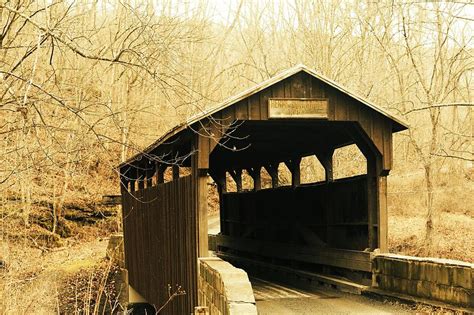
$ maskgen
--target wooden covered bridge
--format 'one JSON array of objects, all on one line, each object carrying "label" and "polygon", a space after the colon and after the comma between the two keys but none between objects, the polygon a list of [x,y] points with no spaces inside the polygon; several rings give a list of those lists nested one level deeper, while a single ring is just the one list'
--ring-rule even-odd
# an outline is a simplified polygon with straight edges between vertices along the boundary
[{"label": "wooden covered bridge", "polygon": [[[249,260],[274,263],[279,265],[329,274],[340,274],[362,283],[370,281],[370,252],[378,248],[382,252],[387,251],[387,203],[386,178],[392,166],[392,133],[407,129],[407,124],[373,104],[354,94],[327,78],[302,65],[290,69],[228,100],[211,110],[202,113],[174,128],[141,153],[120,165],[126,265],[130,286],[150,303],[161,305],[168,299],[168,285],[182,287],[186,292],[185,296],[174,300],[167,309],[168,313],[189,314],[198,303],[198,257],[209,256],[207,219],[208,193],[208,176],[218,185],[221,231],[216,240],[216,251],[219,256],[230,261]],[[367,160],[367,174],[348,178],[333,180],[333,150],[353,144],[357,146]],[[325,180],[317,183],[300,184],[300,160],[308,156],[316,156],[325,170]],[[279,186],[277,166],[284,162],[291,173],[291,185]],[[242,190],[242,174],[245,170],[253,179],[253,189]],[[262,189],[261,173],[264,168],[271,178],[272,188]],[[227,192],[227,178],[232,178],[237,188],[235,192]],[[166,179],[167,170],[172,174]]]}]

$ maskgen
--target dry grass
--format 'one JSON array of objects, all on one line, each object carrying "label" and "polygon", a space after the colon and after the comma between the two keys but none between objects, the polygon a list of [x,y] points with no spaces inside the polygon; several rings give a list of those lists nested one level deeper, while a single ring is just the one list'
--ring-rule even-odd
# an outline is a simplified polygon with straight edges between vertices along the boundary
[{"label": "dry grass", "polygon": [[430,252],[423,243],[425,234],[425,197],[423,189],[423,173],[417,172],[402,176],[389,176],[389,198],[388,202],[389,222],[389,247],[391,252],[420,256],[430,256],[474,262],[474,208],[474,183],[471,177],[464,173],[442,173],[437,176],[434,192],[434,205],[435,209],[434,226],[434,239]]},{"label": "dry grass", "polygon": [[52,249],[47,251],[38,249],[19,242],[2,242],[2,253],[7,253],[3,257],[7,263],[7,268],[2,271],[0,282],[0,313],[5,314],[49,314],[59,312],[64,297],[62,291],[64,281],[69,277],[84,269],[92,270],[97,269],[104,257],[107,244],[106,240],[95,240],[95,241]]},{"label": "dry grass", "polygon": [[[0,269],[0,314],[35,314],[70,313],[71,308],[66,312],[61,311],[69,304],[65,288],[71,285],[66,280],[77,275],[94,274],[88,278],[91,296],[88,305],[93,309],[95,300],[94,296],[98,292],[96,283],[105,269],[103,261],[107,244],[106,237],[120,228],[120,217],[117,213],[118,207],[114,208],[91,205],[87,206],[80,202],[76,204],[69,204],[65,207],[64,218],[60,221],[55,234],[51,232],[52,222],[50,208],[45,204],[40,202],[33,204],[28,220],[17,209],[17,203],[13,202],[0,208],[1,222],[0,247],[0,259],[6,263],[6,268]],[[77,294],[81,295],[81,289],[77,286]],[[78,309],[84,309],[84,305],[77,305]],[[85,301],[84,296],[80,296],[78,300]]]}]

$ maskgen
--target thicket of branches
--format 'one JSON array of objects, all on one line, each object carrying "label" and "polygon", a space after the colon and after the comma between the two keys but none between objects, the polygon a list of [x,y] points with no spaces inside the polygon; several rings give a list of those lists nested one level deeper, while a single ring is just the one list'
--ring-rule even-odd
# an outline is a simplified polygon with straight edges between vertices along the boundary
[{"label": "thicket of branches", "polygon": [[228,16],[223,16],[206,0],[191,5],[188,1],[119,1],[93,0],[63,1],[3,0],[0,5],[0,196],[20,198],[26,221],[33,200],[44,197],[54,200],[54,217],[59,216],[68,191],[78,191],[86,195],[102,192],[103,182],[109,180],[111,186],[116,184],[115,165],[148,144],[174,124],[240,90],[265,79],[295,64],[304,63],[409,121],[412,129],[396,138],[396,170],[423,169],[425,176],[427,227],[427,242],[431,239],[433,208],[433,175],[443,167],[464,171],[473,164],[472,122],[474,51],[473,5],[468,2],[356,1],[237,1],[224,5],[216,3]]}]

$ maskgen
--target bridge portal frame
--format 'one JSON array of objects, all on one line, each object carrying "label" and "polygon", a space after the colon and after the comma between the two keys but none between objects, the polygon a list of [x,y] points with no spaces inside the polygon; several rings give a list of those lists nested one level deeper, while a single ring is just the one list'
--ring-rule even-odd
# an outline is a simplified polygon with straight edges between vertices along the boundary
[{"label": "bridge portal frame", "polygon": [[[218,245],[225,253],[245,253],[245,242],[255,243],[253,255],[278,242],[281,236],[276,239],[257,230],[245,230],[249,212],[257,213],[260,206],[267,204],[270,214],[260,221],[255,217],[256,225],[284,225],[288,215],[278,215],[279,222],[270,221],[272,207],[279,207],[280,196],[287,196],[304,212],[295,214],[302,220],[291,224],[301,227],[302,233],[289,242],[279,242],[284,247],[302,248],[303,252],[289,251],[302,261],[365,270],[363,253],[378,248],[383,252],[387,251],[387,209],[386,178],[392,166],[392,133],[407,129],[408,125],[403,121],[309,68],[299,65],[281,73],[233,97],[211,110],[202,112],[174,128],[143,151],[120,165],[126,267],[129,273],[130,284],[149,302],[159,305],[167,295],[162,293],[166,285],[181,285],[188,293],[185,302],[176,302],[169,313],[188,313],[197,302],[197,258],[208,256],[207,206],[208,176],[212,177],[217,185],[220,201],[222,233],[227,243]],[[365,176],[344,181],[333,181],[333,150],[355,143],[367,160],[367,172]],[[309,186],[300,184],[300,158],[314,154],[325,169],[326,178],[324,182]],[[322,235],[305,225],[312,212],[318,212],[317,205],[324,209],[325,222],[333,222],[335,226],[326,225],[326,232]],[[281,161],[287,165],[292,175],[291,187],[278,187],[278,165]],[[242,170],[247,170],[254,180],[253,192],[242,190]],[[272,188],[261,190],[261,168],[266,168],[272,179]],[[366,241],[351,242],[350,235],[354,229],[365,230]],[[237,186],[237,193],[226,192],[226,174],[230,174]],[[232,201],[250,200],[253,196],[258,201],[232,210]],[[347,220],[354,213],[362,214],[365,222],[352,222]],[[237,224],[225,226],[232,219],[224,217],[233,211],[237,213]],[[157,243],[165,245],[167,251],[158,254],[152,250]],[[158,270],[168,270],[169,277],[156,277]],[[337,212],[334,201],[341,201],[344,205]],[[350,209],[353,200],[358,198],[357,209]],[[170,233],[162,233],[156,230],[165,229]],[[238,223],[245,228],[236,229]]]}]

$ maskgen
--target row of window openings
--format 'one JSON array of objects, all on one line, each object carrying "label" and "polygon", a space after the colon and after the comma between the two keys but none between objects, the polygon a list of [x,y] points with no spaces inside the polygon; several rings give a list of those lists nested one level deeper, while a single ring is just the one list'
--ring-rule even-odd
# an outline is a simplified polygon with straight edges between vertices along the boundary
[{"label": "row of window openings", "polygon": [[[144,175],[136,180],[132,180],[128,181],[127,186],[127,190],[131,191],[135,191],[141,188],[141,187],[146,188],[152,187],[157,185],[159,180],[156,172],[154,172],[152,176],[147,179]],[[169,166],[171,167],[167,167],[163,173],[162,183],[166,183],[173,180],[173,167]],[[178,167],[179,177],[187,176],[191,174],[191,167]]]},{"label": "row of window openings", "polygon": [[[333,157],[333,179],[337,179],[366,174],[367,168],[367,163],[365,158],[355,145],[352,145],[335,150]],[[302,157],[300,164],[300,183],[305,184],[321,182],[326,180],[325,175],[325,170],[315,155]],[[127,189],[133,191],[138,190],[140,185],[145,188],[158,185],[158,178],[156,172],[148,179],[144,177],[137,180],[128,182]],[[278,186],[286,186],[291,185],[291,173],[285,163],[281,162],[278,167]],[[254,190],[254,181],[247,170],[242,170],[242,190]],[[260,173],[261,183],[261,189],[272,188],[272,178],[263,166]],[[226,176],[226,186],[227,192],[237,192],[237,185],[231,176],[227,171]],[[173,167],[166,168],[163,174],[163,184],[173,180]],[[191,174],[191,167],[179,167],[179,177],[187,176]]]},{"label": "row of window openings", "polygon": [[[367,164],[364,156],[360,154],[349,158],[333,155],[333,179],[345,178],[359,175],[366,174],[367,170]],[[320,164],[319,160],[314,155],[302,158],[300,165],[300,184],[308,184],[326,181],[325,168]],[[278,186],[290,186],[292,183],[292,175],[286,164],[282,162],[278,166]],[[254,180],[247,170],[242,170],[242,190],[247,191],[254,190]],[[261,189],[273,188],[272,183],[272,179],[270,175],[263,166],[260,172]],[[227,192],[237,192],[237,184],[228,172],[226,174],[226,188]]]}]

